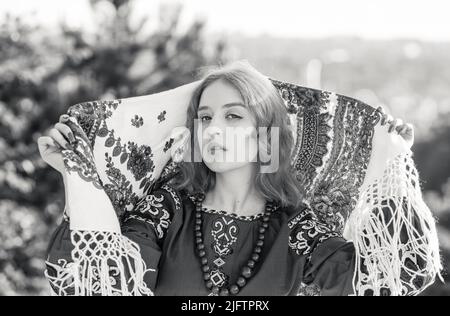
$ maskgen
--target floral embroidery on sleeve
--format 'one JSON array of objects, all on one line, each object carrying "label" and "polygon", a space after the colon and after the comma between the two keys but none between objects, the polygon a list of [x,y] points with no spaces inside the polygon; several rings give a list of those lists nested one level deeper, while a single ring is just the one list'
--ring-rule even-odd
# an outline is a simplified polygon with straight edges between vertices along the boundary
[{"label": "floral embroidery on sleeve", "polygon": [[342,237],[341,233],[330,229],[328,225],[318,220],[318,218],[311,209],[306,208],[299,214],[289,221],[288,225],[290,230],[289,243],[289,247],[298,255],[307,255],[309,259],[312,253],[316,249],[318,245],[331,238],[338,237]]},{"label": "floral embroidery on sleeve", "polygon": [[171,223],[174,212],[181,209],[181,200],[177,192],[168,185],[164,185],[158,190],[140,199],[132,212],[128,212],[125,216],[124,222],[134,219],[143,222],[152,226],[158,239],[163,239],[167,232]]}]

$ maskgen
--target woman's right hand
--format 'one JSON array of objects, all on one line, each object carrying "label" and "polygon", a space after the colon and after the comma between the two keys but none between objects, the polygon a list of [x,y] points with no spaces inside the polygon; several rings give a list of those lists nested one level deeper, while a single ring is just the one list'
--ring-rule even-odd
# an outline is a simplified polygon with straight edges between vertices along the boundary
[{"label": "woman's right hand", "polygon": [[62,150],[74,150],[72,145],[75,141],[74,135],[70,127],[65,124],[69,119],[67,115],[62,115],[58,123],[43,136],[38,139],[38,145],[41,157],[45,162],[53,168],[58,171],[62,174],[64,174],[65,170],[64,164],[62,156]]}]

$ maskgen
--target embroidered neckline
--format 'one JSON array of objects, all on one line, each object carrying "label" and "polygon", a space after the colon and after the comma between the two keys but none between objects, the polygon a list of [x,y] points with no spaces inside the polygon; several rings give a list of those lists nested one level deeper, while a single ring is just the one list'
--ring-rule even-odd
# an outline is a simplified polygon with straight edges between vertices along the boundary
[{"label": "embroidered neckline", "polygon": [[[210,207],[204,206],[203,205],[202,210],[202,211],[209,214],[213,214],[230,217],[237,220],[246,221],[253,221],[258,220],[264,217],[264,213],[260,213],[255,215],[248,216],[238,215],[234,213],[226,212],[228,211],[218,210]],[[278,210],[278,206],[275,206],[274,211]]]},{"label": "embroidered neckline", "polygon": [[[265,212],[254,215],[248,216],[238,215],[234,213],[228,212],[223,210],[219,210],[214,208],[203,205],[202,207],[202,211],[209,214],[214,214],[229,217],[237,220],[246,221],[255,221],[260,219],[264,217],[264,213]],[[195,203],[195,195],[189,194],[188,194],[193,203]],[[274,211],[278,210],[279,206],[278,204],[274,206]]]}]

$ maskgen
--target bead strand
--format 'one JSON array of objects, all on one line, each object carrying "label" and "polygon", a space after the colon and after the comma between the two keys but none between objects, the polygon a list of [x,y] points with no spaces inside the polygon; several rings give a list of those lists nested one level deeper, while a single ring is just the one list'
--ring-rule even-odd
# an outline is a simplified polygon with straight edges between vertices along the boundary
[{"label": "bead strand", "polygon": [[271,202],[267,202],[264,215],[261,222],[258,230],[259,234],[255,247],[246,265],[242,268],[241,273],[236,282],[228,288],[225,287],[221,288],[214,286],[214,284],[210,277],[210,269],[203,237],[202,228],[203,221],[202,208],[203,210],[202,203],[205,197],[203,193],[197,195],[196,203],[195,226],[195,237],[197,253],[200,260],[204,281],[207,289],[213,294],[222,296],[237,295],[246,285],[252,276],[256,265],[260,259],[261,253],[264,247],[264,242],[266,238],[265,234],[269,226],[270,217],[274,211],[274,207]]}]

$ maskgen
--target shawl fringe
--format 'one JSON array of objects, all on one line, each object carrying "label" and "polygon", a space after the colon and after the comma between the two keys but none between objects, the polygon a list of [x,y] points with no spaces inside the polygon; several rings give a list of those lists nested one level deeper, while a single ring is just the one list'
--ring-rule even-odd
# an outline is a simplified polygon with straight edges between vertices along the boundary
[{"label": "shawl fringe", "polygon": [[357,205],[348,222],[349,232],[349,238],[353,241],[356,251],[356,267],[353,281],[354,285],[355,295],[417,295],[433,283],[437,275],[442,280],[440,272],[442,268],[439,252],[439,246],[435,224],[435,220],[431,212],[423,200],[420,188],[418,172],[415,166],[410,153],[402,153],[389,160],[383,174],[363,188]]}]

